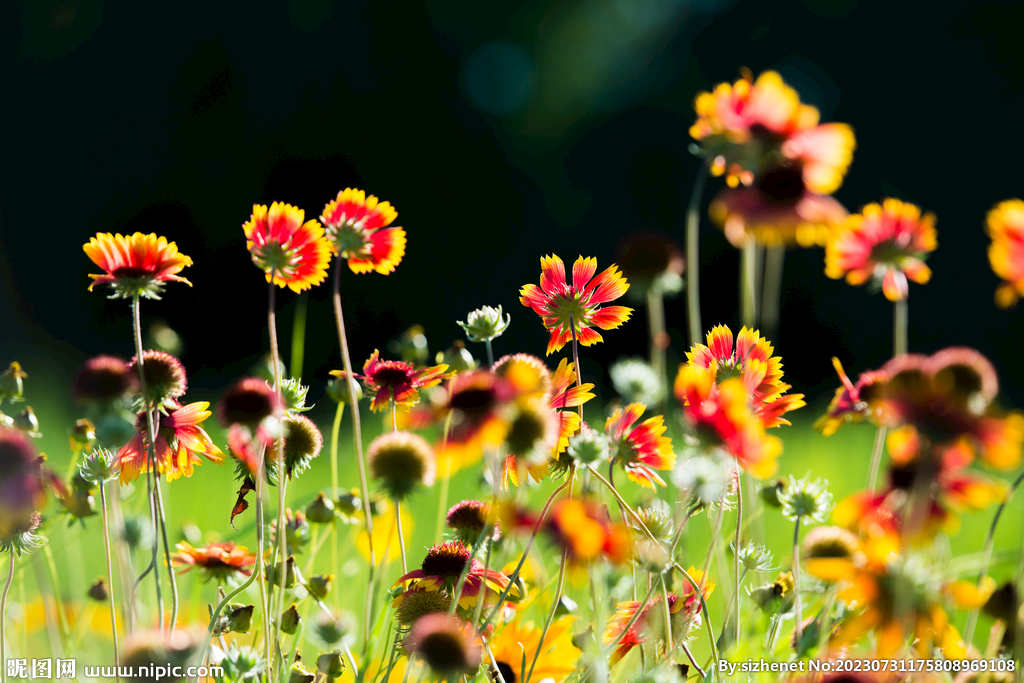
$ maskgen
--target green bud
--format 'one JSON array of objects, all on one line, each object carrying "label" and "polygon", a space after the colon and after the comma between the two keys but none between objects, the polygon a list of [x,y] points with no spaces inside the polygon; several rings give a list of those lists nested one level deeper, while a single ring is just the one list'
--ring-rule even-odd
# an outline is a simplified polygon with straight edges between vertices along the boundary
[{"label": "green bud", "polygon": [[249,633],[251,627],[254,609],[254,605],[245,605],[234,603],[229,603],[227,607],[223,622],[224,629],[222,633],[234,632],[241,633]]},{"label": "green bud", "polygon": [[308,521],[315,524],[327,524],[331,522],[335,519],[335,506],[333,502],[325,496],[324,492],[320,491],[315,499],[306,506],[305,514]]},{"label": "green bud", "polygon": [[6,398],[13,403],[23,398],[24,390],[23,379],[28,376],[21,368],[19,362],[12,362],[7,370],[0,374],[0,398]]},{"label": "green bud", "polygon": [[457,372],[465,371],[474,369],[478,366],[478,362],[474,359],[472,355],[466,348],[464,343],[460,340],[455,340],[449,350],[438,352],[435,357],[436,364],[445,364],[449,366],[449,370]]},{"label": "green bud", "polygon": [[555,615],[560,616],[573,614],[577,611],[578,607],[577,603],[567,596],[563,595],[560,599],[555,611]]},{"label": "green bud", "polygon": [[291,635],[295,633],[301,621],[301,619],[296,604],[293,603],[282,615],[281,620],[281,631],[287,634]]},{"label": "green bud", "polygon": [[349,524],[358,523],[361,515],[362,507],[362,502],[357,489],[353,489],[348,492],[341,494],[338,498],[336,502],[335,508],[340,518],[344,523]]},{"label": "green bud", "polygon": [[38,432],[39,426],[39,422],[31,406],[27,406],[24,410],[13,418],[13,427],[26,433],[30,436],[37,438],[43,436]]},{"label": "green bud", "polygon": [[334,575],[314,575],[309,579],[306,587],[309,593],[320,600],[324,600],[330,592]]},{"label": "green bud", "polygon": [[345,669],[345,664],[339,649],[335,649],[333,652],[329,653],[320,654],[317,659],[317,664],[318,672],[332,679],[341,676]]},{"label": "green bud", "polygon": [[[328,381],[327,390],[328,396],[337,403],[342,403],[348,405],[351,403],[347,375],[344,370],[334,370],[329,373],[333,378]],[[354,381],[355,393],[355,397],[357,402],[363,398],[363,392],[360,382]]]},{"label": "green bud", "polygon": [[301,662],[296,661],[291,666],[289,674],[289,683],[314,683],[315,675],[307,671]]},{"label": "green bud", "polygon": [[510,323],[510,315],[503,314],[502,306],[496,308],[485,306],[470,312],[467,316],[466,322],[457,321],[458,325],[463,328],[469,340],[473,342],[487,342],[499,337],[507,328]]},{"label": "green bud", "polygon": [[282,576],[285,588],[292,588],[295,584],[295,563],[294,556],[289,556],[286,563],[278,562],[275,566],[267,565],[265,568],[267,581],[273,585],[282,586]]},{"label": "green bud", "polygon": [[97,448],[84,456],[79,467],[80,476],[86,481],[97,485],[116,478],[118,474],[118,470],[113,453],[105,448]]}]

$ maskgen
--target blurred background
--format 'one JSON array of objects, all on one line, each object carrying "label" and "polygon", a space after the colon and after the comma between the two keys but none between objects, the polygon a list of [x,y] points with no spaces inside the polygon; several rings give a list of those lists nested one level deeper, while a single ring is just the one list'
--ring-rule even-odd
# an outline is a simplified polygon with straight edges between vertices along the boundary
[{"label": "blurred background", "polygon": [[[596,255],[603,269],[631,230],[652,227],[683,240],[684,213],[699,162],[687,151],[694,93],[738,76],[738,68],[775,69],[829,120],[848,122],[856,129],[858,150],[838,198],[851,210],[887,195],[907,199],[938,215],[939,248],[930,261],[935,279],[910,291],[910,349],[927,353],[951,344],[974,345],[996,362],[1009,403],[1024,404],[1024,369],[1016,361],[1023,324],[1019,311],[1000,312],[991,300],[997,281],[987,265],[984,216],[995,202],[1021,194],[1019,125],[1024,71],[1019,34],[1024,5],[1001,2],[955,3],[938,10],[841,0],[801,0],[788,4],[722,0],[536,0],[515,4],[401,0],[346,2],[299,0],[235,9],[204,5],[124,7],[99,0],[35,0],[8,4],[0,25],[5,99],[0,219],[0,363],[16,358],[35,376],[60,387],[84,358],[102,352],[132,356],[127,304],[85,290],[94,268],[80,248],[96,231],[154,231],[171,239],[196,262],[185,274],[195,287],[172,286],[162,302],[145,302],[144,325],[161,318],[182,335],[192,387],[214,392],[247,369],[266,349],[266,287],[245,250],[241,228],[255,202],[287,201],[314,218],[341,187],[360,187],[395,205],[409,238],[406,258],[391,276],[344,274],[344,297],[356,363],[416,322],[424,326],[433,353],[463,336],[454,321],[482,304],[504,305],[513,323],[495,350],[542,353],[547,336],[536,316],[518,303],[518,287],[538,280],[541,254]],[[822,249],[791,250],[786,257],[779,350],[790,382],[811,399],[828,399],[837,383],[829,358],[837,354],[852,374],[887,360],[891,346],[891,305],[881,296],[824,277]],[[737,325],[738,254],[704,218],[701,258],[704,323]],[[317,387],[339,363],[327,284],[310,294],[305,379]],[[631,322],[585,354],[584,374],[607,385],[606,364],[622,355],[644,355],[647,331],[642,305]],[[685,297],[666,303],[674,360],[685,350]],[[285,359],[295,295],[279,296]],[[722,186],[712,178],[704,203]]]}]

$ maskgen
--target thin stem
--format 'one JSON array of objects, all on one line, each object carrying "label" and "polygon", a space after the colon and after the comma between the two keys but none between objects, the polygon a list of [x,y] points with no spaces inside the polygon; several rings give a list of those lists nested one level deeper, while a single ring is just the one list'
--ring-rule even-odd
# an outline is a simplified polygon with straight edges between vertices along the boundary
[{"label": "thin stem", "polygon": [[[563,551],[553,603],[540,636],[534,656],[527,674],[523,680],[529,682],[532,678],[533,672],[540,655],[545,640],[560,604],[568,559],[569,549],[567,545]],[[571,501],[573,490],[573,484],[575,476],[575,464],[572,464],[568,473],[569,487],[568,496]],[[575,336],[574,331],[574,352],[576,351]]]},{"label": "thin stem", "polygon": [[741,287],[741,318],[743,326],[754,329],[757,323],[756,267],[758,245],[757,241],[749,236],[742,247]]},{"label": "thin stem", "polygon": [[401,501],[396,497],[394,500],[397,531],[400,548],[400,552],[402,571],[403,576],[408,573],[406,551],[404,541],[404,537],[401,516]]},{"label": "thin stem", "polygon": [[800,593],[800,566],[799,543],[799,536],[802,516],[798,516],[795,522],[793,546],[793,565],[792,569],[794,584],[794,611],[795,625],[794,629],[795,637],[795,642],[799,645],[802,635],[802,619]]},{"label": "thin stem", "polygon": [[[337,500],[339,484],[338,459],[338,445],[341,421],[344,410],[344,403],[339,401],[337,406],[331,434],[331,496],[333,500]],[[329,532],[331,543],[331,569],[338,568],[338,526],[335,520]],[[334,604],[336,608],[340,606],[340,591],[334,591]]]},{"label": "thin stem", "polygon": [[872,451],[868,481],[868,492],[873,494],[876,488],[877,478],[886,435],[886,427],[878,425]]},{"label": "thin stem", "polygon": [[[449,492],[452,463],[451,457],[444,456],[444,471],[441,482],[434,544],[439,543],[446,520],[447,504]],[[440,453],[446,453],[448,440],[453,417],[453,411],[449,409],[444,422]],[[453,393],[452,379],[448,381],[448,404],[450,405]]]},{"label": "thin stem", "polygon": [[667,373],[665,351],[668,345],[668,337],[665,327],[664,299],[661,292],[652,286],[647,290],[646,301],[648,316],[650,340],[650,361],[652,369],[658,378],[660,395],[659,405],[664,409],[664,404],[667,392],[664,391]]},{"label": "thin stem", "polygon": [[[119,654],[116,619],[116,612],[114,602],[114,593],[111,555],[105,487],[105,483],[101,480],[98,485],[100,495],[104,545],[108,579],[108,599],[109,603],[115,663],[115,667],[119,667]],[[0,661],[4,661],[3,656],[0,654]],[[115,676],[115,680],[119,680],[119,674]],[[1,608],[0,613],[4,612]]]},{"label": "thin stem", "polygon": [[[582,383],[581,372],[578,349],[578,341],[574,317],[570,314],[570,325],[572,336],[572,346],[574,366],[576,381],[576,386],[579,387]],[[583,422],[583,403],[581,402],[578,408],[580,420],[580,427],[582,430]]]},{"label": "thin stem", "polygon": [[[2,679],[3,683],[7,683],[6,632],[6,628],[7,600],[15,569],[15,551],[12,549],[7,551],[9,556],[8,570],[8,574],[3,592],[0,598],[0,660],[3,664],[3,675]],[[25,618],[23,613],[22,619],[24,622]]]},{"label": "thin stem", "polygon": [[740,630],[741,602],[738,598],[739,594],[741,579],[740,574],[740,561],[741,531],[743,515],[743,499],[742,490],[743,486],[742,477],[742,471],[737,460],[736,466],[737,476],[737,516],[734,545],[734,573],[735,583],[734,587],[735,605],[735,642],[740,643]]},{"label": "thin stem", "polygon": [[687,297],[690,347],[700,342],[702,328],[701,323],[699,285],[699,233],[701,200],[706,181],[708,169],[708,160],[703,160],[701,164],[693,186],[686,216]]},{"label": "thin stem", "polygon": [[488,338],[485,341],[488,363],[488,368],[492,368],[494,364],[494,361],[492,345],[492,340]]},{"label": "thin stem", "polygon": [[172,568],[168,537],[166,527],[166,518],[162,500],[159,477],[154,477],[154,497],[160,523],[161,538],[164,551],[164,556],[167,568],[172,598],[172,604],[170,622],[170,629],[172,633],[175,629],[177,617],[179,609],[179,601],[175,574]]},{"label": "thin stem", "polygon": [[[288,468],[284,458],[284,436],[283,432],[276,440],[277,462],[278,514],[277,527],[277,548],[276,555],[283,567],[280,586],[274,631],[274,642],[280,651],[281,620],[284,610],[288,551],[286,521],[286,492],[288,477]],[[281,375],[280,358],[276,326],[276,296],[275,273],[272,269],[268,289],[268,323],[274,378],[274,390],[283,404],[281,389],[282,379]]]},{"label": "thin stem", "polygon": [[342,257],[339,253],[335,266],[333,286],[333,302],[337,329],[352,410],[354,436],[361,493],[366,526],[369,561],[368,589],[364,613],[364,650],[368,645],[370,634],[370,623],[372,587],[374,581],[375,555],[373,545],[373,527],[369,494],[362,446],[360,412],[356,396],[356,390],[344,321],[340,295],[340,276],[342,265]]},{"label": "thin stem", "polygon": [[[133,328],[138,371],[143,402],[143,406],[146,416],[148,436],[147,453],[148,466],[147,481],[147,492],[150,498],[150,506],[154,529],[151,566],[154,576],[158,605],[160,629],[164,628],[164,605],[157,558],[159,551],[159,516],[150,476],[154,480],[158,477],[155,448],[157,431],[154,412],[150,400],[144,367],[144,353],[142,344],[140,298],[137,294],[133,299]],[[144,572],[137,581],[136,587],[146,573]],[[177,601],[176,594],[173,601]]]},{"label": "thin stem", "polygon": [[897,356],[908,353],[908,330],[909,326],[908,311],[908,303],[907,299],[901,299],[894,302],[893,355]]},{"label": "thin stem", "polygon": [[[978,574],[979,585],[986,575],[990,564],[994,546],[996,528],[1005,509],[1012,497],[1024,479],[1024,470],[1014,481],[1004,499],[997,508],[987,534],[984,548],[982,564]],[[964,630],[963,640],[967,645],[971,643],[980,609],[976,608],[969,613]]]},{"label": "thin stem", "polygon": [[69,651],[68,645],[69,643],[68,638],[70,631],[65,612],[63,608],[63,600],[61,596],[59,577],[51,548],[48,543],[43,546],[43,555],[49,579],[53,593],[56,617],[61,643],[65,651]]},{"label": "thin stem", "polygon": [[667,588],[663,572],[659,577],[662,590],[663,602],[665,609],[665,620],[666,652],[670,650],[674,649],[671,621],[672,617]]},{"label": "thin stem", "polygon": [[785,254],[785,245],[781,244],[768,247],[766,249],[762,296],[761,315],[761,327],[765,337],[776,342],[779,328],[781,305],[782,279]]},{"label": "thin stem", "polygon": [[293,322],[291,341],[291,377],[301,378],[304,358],[304,345],[308,299],[308,294],[300,294],[296,299],[296,304]]},{"label": "thin stem", "polygon": [[397,432],[397,407],[395,399],[393,395],[390,402],[391,406],[391,410],[392,426],[393,432]]}]

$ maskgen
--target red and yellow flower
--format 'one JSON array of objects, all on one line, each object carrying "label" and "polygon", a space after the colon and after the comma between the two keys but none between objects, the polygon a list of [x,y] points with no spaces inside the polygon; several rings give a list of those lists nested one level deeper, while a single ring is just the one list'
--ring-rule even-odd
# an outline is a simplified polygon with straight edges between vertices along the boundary
[{"label": "red and yellow flower", "polygon": [[[610,661],[610,665],[615,665],[635,647],[651,640],[660,638],[665,632],[665,596],[651,598],[646,604],[636,601],[621,602],[616,606],[617,610],[609,620],[602,638],[603,644],[608,645],[619,638]],[[679,634],[687,619],[691,619],[701,609],[700,598],[687,581],[682,594],[668,593],[667,598],[673,633]],[[688,573],[699,587],[705,601],[714,590],[715,584],[709,581],[705,583],[703,572],[691,566]],[[641,611],[640,617],[622,634],[637,612]],[[686,637],[684,633],[676,637]]]},{"label": "red and yellow flower", "polygon": [[814,427],[825,436],[833,435],[844,423],[857,423],[864,419],[876,422],[878,401],[888,379],[882,371],[869,371],[861,373],[855,385],[847,376],[838,358],[833,357],[832,361],[843,385],[837,389],[826,413],[815,422]]},{"label": "red and yellow flower", "polygon": [[174,554],[171,559],[173,566],[182,567],[182,573],[194,567],[200,568],[204,581],[214,580],[221,582],[234,578],[249,576],[256,563],[256,556],[249,553],[245,546],[237,546],[232,542],[210,543],[203,547],[197,548],[184,541],[176,545],[179,552]]},{"label": "red and yellow flower", "polygon": [[324,230],[316,220],[304,221],[304,211],[289,204],[274,201],[269,208],[265,205],[254,205],[250,219],[243,226],[248,249],[255,264],[266,273],[266,278],[282,288],[286,286],[296,292],[301,292],[325,280],[331,256],[331,246],[324,234]]},{"label": "red and yellow flower", "polygon": [[[803,394],[783,395],[792,387],[781,381],[783,376],[781,358],[772,355],[774,349],[769,342],[760,336],[758,331],[743,327],[734,343],[733,334],[727,326],[720,325],[713,328],[707,335],[707,345],[697,344],[687,354],[687,364],[680,367],[680,375],[685,367],[697,367],[709,370],[716,383],[732,378],[740,378],[751,399],[753,408],[763,426],[767,428],[791,424],[782,415],[805,405]],[[680,383],[677,377],[676,388],[677,398],[685,403],[685,396],[680,395]]]},{"label": "red and yellow flower", "polygon": [[628,283],[614,264],[595,277],[597,266],[596,258],[580,256],[572,267],[572,283],[567,282],[563,261],[556,255],[541,257],[542,272],[539,285],[525,284],[520,291],[522,304],[531,308],[541,317],[544,325],[551,333],[547,349],[548,355],[560,349],[575,336],[581,345],[588,346],[604,340],[594,327],[606,330],[617,328],[629,319],[632,309],[624,306],[600,306],[623,296],[628,289]]},{"label": "red and yellow flower", "polygon": [[602,558],[614,563],[628,562],[632,554],[628,530],[622,523],[612,523],[605,510],[592,501],[583,501],[572,499],[563,499],[553,506],[544,524],[544,528],[560,549],[566,552],[568,562],[578,568]]},{"label": "red and yellow flower", "polygon": [[111,284],[114,290],[111,298],[140,296],[158,299],[166,282],[175,281],[191,285],[188,280],[178,275],[185,267],[193,265],[191,258],[179,252],[176,244],[156,235],[137,232],[130,236],[100,232],[82,247],[90,260],[106,272],[102,274],[89,274],[93,281],[89,287],[90,292],[96,284]]},{"label": "red and yellow flower", "polygon": [[[553,621],[541,645],[541,629],[531,622],[522,623],[517,619],[504,626],[488,643],[498,670],[506,683],[562,683],[575,671],[581,652],[573,643],[572,624],[576,618],[568,614]],[[533,662],[536,655],[536,663],[528,681],[520,681],[522,661],[525,655],[527,662]]]},{"label": "red and yellow flower", "polygon": [[764,426],[750,404],[750,394],[742,377],[732,377],[716,384],[715,370],[688,364],[681,367],[675,382],[675,394],[682,404],[687,423],[708,446],[723,448],[745,470],[761,479],[773,475],[777,468],[777,459],[782,450],[782,443],[777,437],[766,435]]},{"label": "red and yellow flower", "polygon": [[[212,441],[208,433],[199,425],[213,414],[208,410],[210,403],[202,401],[172,408],[167,414],[154,416],[158,421],[155,452],[156,471],[167,476],[168,482],[183,476],[192,476],[195,464],[202,464],[199,454],[216,463],[222,462],[224,454]],[[140,414],[136,427],[136,434],[121,448],[115,457],[121,468],[120,482],[124,484],[135,480],[150,467],[147,456],[148,430],[145,415]]]},{"label": "red and yellow flower", "polygon": [[405,361],[383,361],[379,359],[379,351],[375,350],[364,364],[362,378],[367,389],[375,394],[370,409],[376,412],[389,408],[392,401],[407,412],[419,400],[419,390],[438,385],[446,376],[447,364],[417,369],[413,364]]},{"label": "red and yellow flower", "polygon": [[[471,550],[460,540],[432,546],[424,559],[420,569],[409,572],[398,579],[395,586],[401,586],[407,590],[414,588],[424,590],[446,590],[453,596],[458,590],[456,584],[467,564],[471,566],[462,585],[459,606],[465,608],[473,606],[481,599],[494,602],[498,596],[510,583],[509,578],[500,572],[488,569],[471,555]],[[405,592],[396,597],[393,604],[396,608],[403,602]],[[514,585],[508,594],[513,597],[518,596],[518,590]]]},{"label": "red and yellow flower", "polygon": [[996,290],[995,299],[998,306],[1005,308],[1013,306],[1024,293],[1024,202],[1020,198],[1001,202],[988,212],[986,220],[988,234],[992,240],[987,252],[993,272],[1004,281]]},{"label": "red and yellow flower", "polygon": [[394,271],[404,255],[406,244],[406,233],[400,226],[389,227],[397,217],[397,211],[387,202],[380,202],[374,194],[367,196],[363,190],[346,188],[325,206],[321,218],[333,251],[345,258],[350,269],[355,273],[375,272],[386,275]]},{"label": "red and yellow flower", "polygon": [[651,489],[655,489],[657,485],[665,486],[665,482],[654,470],[674,470],[676,458],[670,437],[664,436],[666,429],[663,416],[652,417],[637,425],[647,406],[641,403],[632,403],[622,408],[618,409],[606,420],[605,430],[611,441],[613,458],[623,468],[629,479]]},{"label": "red and yellow flower", "polygon": [[929,282],[932,273],[923,261],[937,246],[934,214],[928,213],[922,215],[918,206],[888,197],[881,205],[874,203],[866,205],[860,213],[849,217],[826,247],[826,276],[835,279],[845,278],[850,285],[859,286],[870,280],[880,284],[887,299],[897,301],[906,299],[909,292],[908,279],[921,284]]},{"label": "red and yellow flower", "polygon": [[748,70],[733,84],[721,83],[711,92],[702,92],[697,95],[694,105],[698,118],[690,129],[691,136],[700,142],[706,154],[713,160],[712,171],[716,176],[726,174],[728,186],[751,185],[763,166],[790,163],[801,167],[805,183],[816,193],[829,194],[838,189],[851,162],[855,144],[854,132],[848,125],[839,123],[819,124],[820,114],[815,107],[801,103],[799,94],[774,71],[763,72],[755,81]]}]

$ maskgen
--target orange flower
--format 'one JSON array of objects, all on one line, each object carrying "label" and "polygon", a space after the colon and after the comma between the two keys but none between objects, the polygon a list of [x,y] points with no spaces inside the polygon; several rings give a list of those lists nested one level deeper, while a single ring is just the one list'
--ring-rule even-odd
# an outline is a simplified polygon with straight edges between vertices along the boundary
[{"label": "orange flower", "polygon": [[539,285],[525,284],[520,291],[522,304],[531,308],[541,316],[544,326],[552,333],[547,348],[548,355],[560,349],[573,338],[573,329],[580,344],[588,346],[604,340],[592,327],[608,330],[617,328],[627,320],[632,312],[631,308],[620,306],[599,307],[620,297],[628,290],[629,285],[616,266],[611,266],[595,277],[597,265],[596,258],[579,257],[573,266],[571,284],[567,282],[564,264],[557,255],[541,257],[542,272]]},{"label": "orange flower", "polygon": [[745,470],[759,478],[771,476],[777,469],[777,459],[782,449],[782,443],[778,438],[766,435],[764,427],[749,405],[748,392],[742,379],[734,376],[716,385],[714,371],[695,365],[684,365],[680,369],[675,382],[675,394],[684,407],[684,415],[688,424],[708,446],[723,448]]},{"label": "orange flower", "polygon": [[[791,423],[782,418],[783,414],[806,405],[801,394],[783,395],[792,387],[781,381],[783,373],[781,359],[772,355],[774,349],[766,339],[761,338],[758,331],[743,327],[735,341],[734,347],[733,334],[727,326],[720,325],[713,328],[707,335],[707,346],[698,343],[686,354],[688,361],[684,367],[698,367],[710,370],[716,383],[732,377],[739,377],[751,398],[754,410],[764,427],[769,428]],[[677,378],[676,396],[683,402],[685,397],[681,396]]]},{"label": "orange flower", "polygon": [[691,136],[700,142],[704,153],[714,160],[712,171],[715,175],[727,174],[726,180],[731,188],[741,183],[749,186],[765,164],[775,165],[780,157],[800,167],[806,183],[815,193],[830,194],[839,188],[852,158],[855,142],[852,128],[842,123],[819,124],[820,113],[815,107],[801,103],[798,93],[784,82],[776,71],[763,72],[755,81],[749,70],[733,84],[721,83],[711,92],[702,92],[697,95],[694,105],[698,118],[690,129]]},{"label": "orange flower", "polygon": [[[510,583],[509,578],[499,572],[485,568],[479,561],[471,557],[471,549],[460,540],[432,546],[423,560],[421,568],[407,573],[397,580],[394,587],[403,586],[407,590],[396,597],[392,606],[400,606],[408,590],[414,588],[431,591],[446,590],[453,594],[458,591],[456,584],[467,564],[471,565],[462,587],[459,603],[460,607],[467,608],[475,605],[482,595],[485,601],[493,602]],[[513,597],[519,596],[518,588],[513,587],[508,594]]]},{"label": "orange flower", "polygon": [[436,386],[447,376],[445,372],[449,367],[445,364],[418,369],[411,363],[404,361],[379,361],[379,351],[375,350],[363,365],[363,381],[368,390],[375,393],[370,409],[377,412],[388,408],[392,400],[405,411],[419,401],[419,389]]},{"label": "orange flower", "polygon": [[[204,455],[213,462],[221,463],[224,455],[213,443],[208,433],[199,425],[211,415],[208,402],[196,402],[187,405],[174,407],[167,415],[156,415],[158,421],[155,455],[157,473],[166,474],[168,481],[172,481],[182,476],[191,476],[194,464],[201,464],[198,454]],[[140,414],[136,426],[136,433],[115,457],[121,468],[120,480],[122,484],[134,481],[141,474],[150,470],[147,455],[148,429],[144,413]]]},{"label": "orange flower", "polygon": [[934,213],[922,214],[918,206],[887,197],[882,204],[867,204],[859,214],[851,215],[826,247],[826,276],[835,279],[845,278],[850,285],[859,286],[870,280],[881,284],[884,295],[891,301],[905,300],[908,295],[908,278],[920,284],[928,283],[932,273],[922,260],[937,247]]},{"label": "orange flower", "polygon": [[676,457],[672,447],[671,439],[663,435],[666,430],[663,416],[652,417],[638,425],[634,426],[647,408],[643,403],[633,403],[616,410],[606,421],[605,430],[612,442],[612,456],[620,465],[630,479],[648,488],[655,489],[657,484],[665,487],[665,483],[654,470],[672,470],[675,466]]},{"label": "orange flower", "polygon": [[372,271],[386,275],[394,271],[405,253],[406,233],[401,227],[388,227],[397,218],[397,211],[387,202],[381,202],[373,195],[366,196],[364,191],[347,187],[325,206],[321,218],[333,251],[347,260],[350,269],[355,273],[366,273]]},{"label": "orange flower", "polygon": [[274,277],[274,284],[300,292],[322,282],[325,278],[331,255],[331,246],[324,235],[324,230],[316,220],[304,222],[304,211],[289,204],[274,202],[269,208],[265,205],[254,205],[251,217],[243,226],[248,248],[255,264],[264,271],[268,282]]},{"label": "orange flower", "polygon": [[997,305],[1004,308],[1012,307],[1020,296],[1024,296],[1024,201],[1016,199],[1001,202],[988,212],[986,220],[988,233],[992,240],[988,253],[992,269],[1004,282],[997,289],[995,297]]},{"label": "orange flower", "polygon": [[139,296],[158,300],[166,282],[173,281],[183,282],[191,286],[190,282],[176,274],[192,264],[191,258],[178,252],[177,244],[155,234],[144,234],[137,232],[130,236],[100,232],[82,247],[91,261],[104,270],[105,274],[89,274],[93,281],[89,288],[90,292],[96,284],[108,283],[112,285],[114,292],[110,298],[128,298]]},{"label": "orange flower", "polygon": [[[665,633],[665,595],[650,599],[646,604],[636,601],[621,602],[616,606],[617,610],[609,620],[601,641],[606,645],[612,643],[621,634],[638,610],[642,610],[641,615],[619,640],[610,661],[610,665],[615,665],[636,646],[648,642],[652,637],[656,640]],[[686,638],[685,634],[680,635],[680,631],[687,619],[700,610],[700,599],[689,583],[685,581],[682,594],[668,593],[667,600],[672,622],[672,630],[676,637]],[[688,572],[700,588],[705,600],[710,596],[715,587],[713,583],[707,582],[702,586],[703,572],[691,566]]]},{"label": "orange flower", "polygon": [[574,672],[581,652],[573,643],[572,625],[575,617],[568,615],[553,621],[541,644],[541,629],[531,622],[520,623],[520,618],[504,626],[491,640],[489,644],[496,665],[505,683],[518,683],[524,654],[527,662],[531,662],[537,654],[537,663],[529,680],[520,683],[541,683],[545,682],[562,683]]},{"label": "orange flower", "polygon": [[237,546],[232,542],[212,543],[200,548],[196,548],[183,541],[176,546],[179,551],[172,556],[172,564],[183,568],[182,573],[193,567],[199,567],[204,581],[215,580],[219,583],[242,576],[249,576],[256,561],[256,556],[249,553],[245,546]]},{"label": "orange flower", "polygon": [[838,201],[827,195],[811,191],[806,185],[802,172],[796,166],[779,166],[768,170],[759,177],[753,187],[727,188],[720,191],[709,205],[709,216],[723,231],[730,243],[740,249],[749,237],[767,245],[798,245],[802,247],[824,246],[833,232],[849,216],[846,210]]},{"label": "orange flower", "polygon": [[856,384],[852,383],[846,374],[838,358],[833,357],[832,361],[843,385],[837,389],[825,415],[821,416],[814,424],[814,428],[822,432],[824,436],[831,436],[845,423],[857,423],[863,419],[876,420],[877,400],[883,389],[888,378],[882,371],[869,371],[861,373]]},{"label": "orange flower", "polygon": [[612,523],[607,514],[606,509],[600,508],[592,501],[581,501],[573,499],[563,499],[554,505],[545,523],[546,530],[560,548],[568,552],[568,562],[578,567],[597,560],[603,557],[614,563],[621,563],[629,560],[631,556],[629,533],[621,523]]}]

